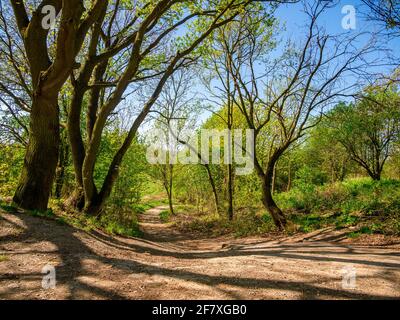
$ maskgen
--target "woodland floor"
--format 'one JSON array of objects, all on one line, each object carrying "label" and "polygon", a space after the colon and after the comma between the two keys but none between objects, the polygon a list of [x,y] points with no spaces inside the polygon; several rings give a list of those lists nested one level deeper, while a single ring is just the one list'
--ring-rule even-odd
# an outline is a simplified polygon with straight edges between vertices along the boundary
[{"label": "woodland floor", "polygon": [[[141,228],[144,233],[144,239],[135,238],[113,237],[98,231],[88,233],[53,221],[24,214],[0,212],[0,299],[328,299],[347,299],[400,298],[400,245],[377,246],[348,243],[340,232],[328,229],[322,230],[310,234],[273,238],[240,238],[194,239],[193,235],[181,234],[170,225],[161,222],[158,215],[165,207],[157,207],[141,215]],[[55,289],[42,289],[42,269],[47,263],[56,267],[57,284]],[[357,276],[355,289],[342,289],[342,268],[355,267]]]}]

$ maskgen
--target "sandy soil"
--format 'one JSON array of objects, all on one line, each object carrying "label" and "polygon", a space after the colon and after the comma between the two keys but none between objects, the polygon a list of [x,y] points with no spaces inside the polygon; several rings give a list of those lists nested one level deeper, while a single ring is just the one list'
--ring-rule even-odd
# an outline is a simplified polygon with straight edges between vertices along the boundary
[{"label": "sandy soil", "polygon": [[[0,299],[328,299],[349,299],[400,298],[400,246],[364,246],[344,243],[342,235],[331,230],[322,230],[310,234],[276,239],[260,238],[233,239],[229,238],[207,239],[194,239],[192,235],[179,234],[171,225],[160,223],[159,212],[164,209],[160,207],[149,211],[141,216],[141,227],[145,235],[143,239],[112,237],[99,231],[88,233],[49,220],[32,217],[22,213],[0,213]],[[47,265],[55,266],[57,286],[52,289],[42,289],[43,269]],[[355,287],[343,287],[343,272],[356,273]]]}]

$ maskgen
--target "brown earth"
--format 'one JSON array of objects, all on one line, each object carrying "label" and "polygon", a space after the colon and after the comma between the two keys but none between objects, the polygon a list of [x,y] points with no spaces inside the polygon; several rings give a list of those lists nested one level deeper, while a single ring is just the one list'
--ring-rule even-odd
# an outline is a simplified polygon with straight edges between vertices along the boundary
[{"label": "brown earth", "polygon": [[[333,299],[381,299],[400,298],[400,246],[364,246],[346,243],[342,233],[327,229],[308,234],[289,237],[232,239],[227,237],[214,239],[195,239],[193,235],[180,234],[171,225],[160,223],[159,214],[164,208],[159,207],[150,210],[141,216],[141,227],[144,234],[144,239],[134,238],[112,237],[100,231],[88,233],[50,220],[30,216],[23,213],[12,213],[0,212],[0,299]],[[54,289],[42,289],[42,269],[47,265],[55,266],[57,283]],[[344,288],[342,284],[343,274],[347,269],[356,273],[355,288]]]}]

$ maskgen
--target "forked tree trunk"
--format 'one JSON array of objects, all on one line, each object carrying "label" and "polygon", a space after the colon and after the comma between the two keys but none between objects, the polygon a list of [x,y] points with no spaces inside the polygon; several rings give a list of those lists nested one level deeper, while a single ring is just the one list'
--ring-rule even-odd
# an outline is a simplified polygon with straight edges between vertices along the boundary
[{"label": "forked tree trunk", "polygon": [[381,172],[375,172],[377,173],[372,173],[374,174],[370,175],[373,180],[376,181],[380,181],[381,179]]},{"label": "forked tree trunk", "polygon": [[275,224],[279,230],[284,230],[286,226],[287,222],[286,218],[280,208],[278,207],[273,198],[272,191],[273,176],[274,168],[277,162],[271,161],[268,165],[267,169],[266,174],[262,183],[263,201],[264,206],[268,211],[272,217]]},{"label": "forked tree trunk", "polygon": [[60,138],[59,133],[59,112],[57,102],[57,93],[50,96],[42,95],[34,96],[31,110],[30,119],[30,135],[23,166],[18,186],[14,196],[13,200],[19,207],[29,210],[38,210],[43,211],[47,209],[48,202],[52,187],[58,160]]}]

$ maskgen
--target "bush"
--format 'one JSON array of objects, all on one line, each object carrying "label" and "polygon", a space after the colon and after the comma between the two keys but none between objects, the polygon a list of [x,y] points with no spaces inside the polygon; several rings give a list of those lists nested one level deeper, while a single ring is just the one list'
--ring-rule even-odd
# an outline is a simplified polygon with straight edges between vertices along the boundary
[{"label": "bush", "polygon": [[24,155],[24,148],[18,145],[6,145],[0,144],[0,160],[1,158],[0,167],[0,195],[7,196],[11,196],[15,190],[17,186],[21,168],[23,163]]},{"label": "bush", "polygon": [[194,215],[191,220],[185,219],[181,222],[178,216],[178,227],[186,231],[199,233],[208,236],[218,236],[232,234],[237,237],[241,237],[253,235],[261,235],[276,231],[276,228],[270,215],[262,211],[258,212],[253,208],[249,208],[245,210],[243,209],[236,210],[233,221],[230,221],[226,216],[222,216],[214,213],[200,216]]},{"label": "bush", "polygon": [[276,195],[277,204],[285,210],[293,213],[291,219],[300,225],[300,230],[307,232],[324,226],[333,225],[337,228],[341,228],[358,225],[362,223],[364,228],[370,228],[371,232],[377,233],[394,234],[400,234],[400,182],[393,180],[374,181],[368,178],[360,178],[356,179],[350,179],[340,183],[336,183],[317,187],[312,191],[311,190],[295,188],[288,192]]}]

